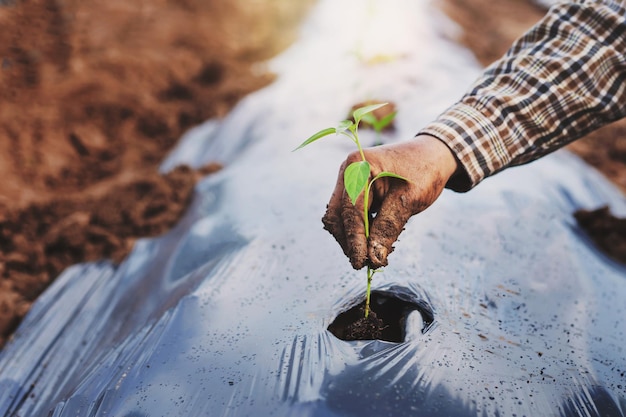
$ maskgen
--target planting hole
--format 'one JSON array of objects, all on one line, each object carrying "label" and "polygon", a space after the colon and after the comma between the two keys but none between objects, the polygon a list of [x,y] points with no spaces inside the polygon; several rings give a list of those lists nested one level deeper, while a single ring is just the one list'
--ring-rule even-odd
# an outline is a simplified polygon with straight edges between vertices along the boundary
[{"label": "planting hole", "polygon": [[399,292],[393,291],[386,292],[380,291],[373,291],[371,295],[371,311],[368,318],[364,319],[364,311],[365,301],[338,315],[328,328],[331,333],[338,338],[345,341],[362,340],[380,340],[398,343],[404,342],[406,337],[406,325],[410,314],[414,312],[420,313],[422,322],[421,331],[424,332],[433,321],[433,311],[424,301],[412,301],[403,291]]}]

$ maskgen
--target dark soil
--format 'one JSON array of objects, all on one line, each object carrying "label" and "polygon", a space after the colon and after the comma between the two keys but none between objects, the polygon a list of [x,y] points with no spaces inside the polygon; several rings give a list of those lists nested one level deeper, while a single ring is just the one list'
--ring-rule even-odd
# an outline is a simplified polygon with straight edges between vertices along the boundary
[{"label": "dark soil", "polygon": [[311,1],[286,1],[146,0],[135,2],[124,0],[17,0],[0,7],[0,267],[0,348],[22,319],[33,301],[68,265],[105,258],[118,262],[124,258],[137,238],[162,234],[175,224],[188,205],[196,180],[220,168],[212,163],[198,171],[183,166],[162,177],[156,168],[187,129],[205,120],[224,116],[242,97],[272,81],[272,75],[251,67],[286,47]]},{"label": "dark soil", "polygon": [[373,291],[371,295],[370,312],[368,318],[364,318],[365,301],[340,314],[327,329],[338,338],[345,341],[364,340],[372,340],[377,339],[391,342],[402,343],[405,339],[405,328],[408,315],[415,310],[420,311],[424,321],[423,330],[432,323],[432,312],[414,303],[402,299],[391,293]]},{"label": "dark soil", "polygon": [[376,313],[371,310],[367,317],[364,316],[365,311],[364,307],[360,307],[357,311],[359,318],[354,321],[349,322],[342,331],[337,333],[341,336],[335,335],[340,339],[348,341],[359,340],[367,340],[382,339],[383,332],[388,326],[380,319],[378,319]]},{"label": "dark soil", "polygon": [[600,249],[614,260],[626,265],[626,218],[618,218],[611,213],[610,208],[605,206],[594,210],[580,210],[575,213],[575,217],[579,225],[589,236]]}]

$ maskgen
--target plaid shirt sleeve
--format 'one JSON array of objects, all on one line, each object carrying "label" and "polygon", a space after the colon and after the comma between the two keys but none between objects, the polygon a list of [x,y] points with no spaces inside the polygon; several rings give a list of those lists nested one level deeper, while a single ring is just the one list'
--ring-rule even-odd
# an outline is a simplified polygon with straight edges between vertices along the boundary
[{"label": "plaid shirt sleeve", "polygon": [[511,49],[499,60],[489,66],[460,101],[449,108],[420,132],[440,139],[450,147],[463,169],[453,176],[447,187],[457,191],[467,191],[485,178],[511,166],[527,163],[553,151],[603,125],[626,116],[626,0],[575,0],[552,7],[543,19],[512,45]]}]

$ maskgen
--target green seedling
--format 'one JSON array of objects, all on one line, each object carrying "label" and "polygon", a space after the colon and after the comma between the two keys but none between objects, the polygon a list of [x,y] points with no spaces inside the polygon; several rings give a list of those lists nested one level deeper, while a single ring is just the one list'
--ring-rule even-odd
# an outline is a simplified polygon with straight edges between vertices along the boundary
[{"label": "green seedling", "polygon": [[369,124],[373,128],[376,133],[376,139],[375,146],[382,145],[382,132],[394,119],[398,111],[394,111],[378,119],[374,113],[372,112],[364,114],[361,120]]},{"label": "green seedling", "polygon": [[[371,113],[377,109],[382,107],[389,103],[381,103],[361,107],[353,111],[353,120],[345,120],[340,122],[337,127],[323,129],[310,137],[294,150],[298,150],[324,137],[334,134],[346,136],[355,143],[360,154],[362,160],[350,164],[344,171],[344,187],[353,205],[355,205],[359,196],[363,193],[363,219],[366,238],[369,238],[369,204],[371,188],[375,181],[381,178],[390,177],[408,181],[406,178],[392,172],[384,171],[371,178],[371,167],[365,156],[358,134],[358,127],[361,121],[369,123],[376,129],[375,125],[381,130],[391,122],[395,113],[380,120],[376,119]],[[370,305],[371,283],[375,273],[380,272],[380,269],[372,269],[368,264],[367,269],[367,280],[365,318],[369,317]]]}]

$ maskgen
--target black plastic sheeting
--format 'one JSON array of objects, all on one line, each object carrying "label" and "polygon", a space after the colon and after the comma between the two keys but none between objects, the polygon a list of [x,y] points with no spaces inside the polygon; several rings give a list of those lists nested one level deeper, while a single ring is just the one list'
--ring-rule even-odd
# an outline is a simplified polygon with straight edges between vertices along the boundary
[{"label": "black plastic sheeting", "polygon": [[[375,2],[346,21],[344,10],[355,10],[355,1],[321,1],[303,29],[302,39],[270,65],[280,75],[273,85],[247,98],[223,121],[210,121],[190,132],[163,166],[164,171],[181,162],[196,164],[220,159],[227,168],[201,181],[191,208],[178,226],[160,238],[139,240],[130,256],[117,268],[106,262],[72,266],[40,298],[0,357],[0,415],[5,416],[552,416],[626,416],[626,270],[598,252],[575,223],[572,212],[608,204],[618,215],[626,213],[625,197],[576,157],[562,151],[525,167],[511,169],[487,180],[466,195],[446,191],[433,207],[411,220],[390,258],[390,266],[375,277],[374,289],[422,306],[433,315],[432,323],[415,310],[407,320],[404,343],[376,341],[344,342],[326,330],[335,317],[360,301],[366,285],[363,271],[353,271],[333,239],[322,229],[320,219],[334,184],[336,170],[350,148],[350,142],[334,137],[292,154],[291,150],[311,133],[339,121],[353,103],[381,94],[398,105],[397,131],[384,141],[409,139],[423,121],[435,115],[459,95],[479,69],[465,51],[441,38],[432,28],[447,25],[426,3],[400,0]],[[376,38],[389,59],[382,60],[366,31],[386,22],[392,40]]]}]

